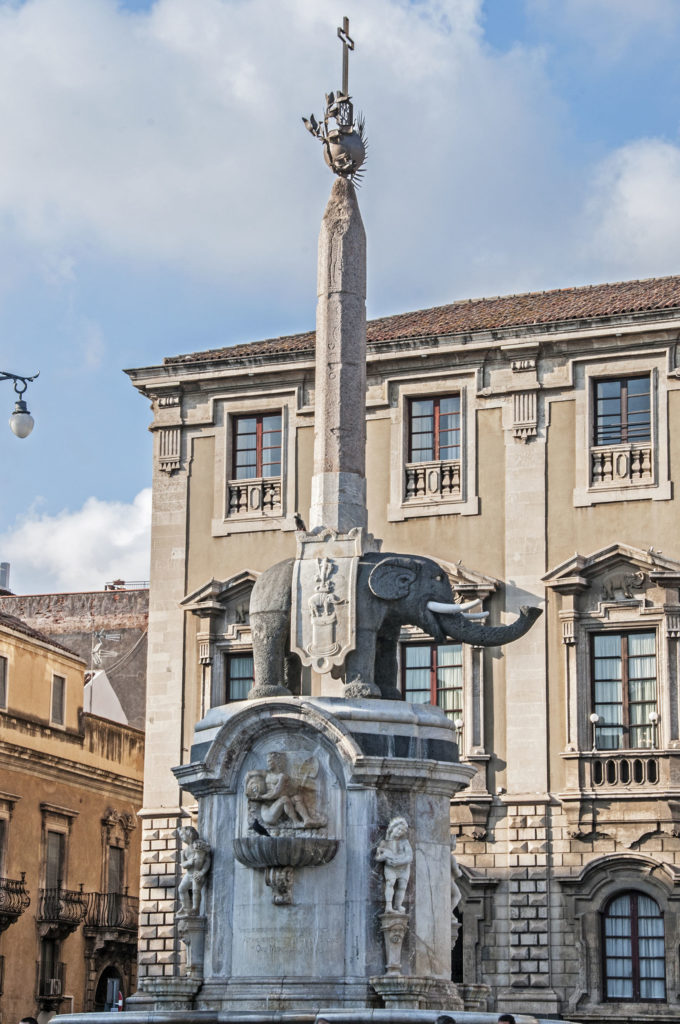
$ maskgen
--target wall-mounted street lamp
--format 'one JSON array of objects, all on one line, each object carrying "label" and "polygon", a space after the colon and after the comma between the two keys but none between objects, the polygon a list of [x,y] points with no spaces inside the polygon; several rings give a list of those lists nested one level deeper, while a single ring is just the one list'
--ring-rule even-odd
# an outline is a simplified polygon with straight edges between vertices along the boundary
[{"label": "wall-mounted street lamp", "polygon": [[590,716],[590,721],[592,725],[592,750],[595,751],[597,750],[597,727],[600,720],[600,716],[596,713],[592,713]]},{"label": "wall-mounted street lamp", "polygon": [[651,711],[648,716],[648,718],[652,726],[652,749],[656,749],[657,745],[657,731],[659,716],[656,711]]},{"label": "wall-mounted street lamp", "polygon": [[32,376],[27,377],[0,370],[0,380],[12,380],[17,397],[14,409],[9,420],[10,428],[17,437],[25,438],[33,431],[34,421],[22,396],[26,390],[29,382],[33,381],[39,376],[39,372]]}]

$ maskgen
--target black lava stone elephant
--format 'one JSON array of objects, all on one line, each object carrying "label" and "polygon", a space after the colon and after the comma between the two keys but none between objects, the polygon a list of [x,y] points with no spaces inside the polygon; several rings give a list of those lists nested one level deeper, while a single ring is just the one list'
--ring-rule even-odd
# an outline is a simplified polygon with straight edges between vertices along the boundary
[{"label": "black lava stone elephant", "polygon": [[[387,699],[403,699],[397,687],[397,646],[402,625],[416,625],[440,644],[448,639],[480,646],[500,646],[523,636],[541,613],[539,608],[523,607],[518,618],[510,625],[493,627],[471,618],[455,603],[450,581],[444,569],[435,561],[426,557],[388,553],[367,553],[360,558],[357,575],[356,648],[346,656],[345,667],[346,696],[381,697]],[[255,683],[249,697],[299,694],[301,665],[298,657],[290,653],[290,637],[293,559],[273,565],[258,577],[251,594],[250,616],[253,644]]]}]

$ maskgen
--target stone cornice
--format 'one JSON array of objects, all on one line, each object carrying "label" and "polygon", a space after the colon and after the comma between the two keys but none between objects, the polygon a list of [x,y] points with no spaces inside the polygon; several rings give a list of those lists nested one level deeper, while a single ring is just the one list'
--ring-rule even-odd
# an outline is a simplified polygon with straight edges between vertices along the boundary
[{"label": "stone cornice", "polygon": [[88,788],[109,794],[114,791],[117,797],[125,798],[134,803],[141,803],[143,790],[143,779],[136,780],[127,776],[89,764],[74,761],[40,751],[0,741],[0,768],[67,784],[84,785]]}]

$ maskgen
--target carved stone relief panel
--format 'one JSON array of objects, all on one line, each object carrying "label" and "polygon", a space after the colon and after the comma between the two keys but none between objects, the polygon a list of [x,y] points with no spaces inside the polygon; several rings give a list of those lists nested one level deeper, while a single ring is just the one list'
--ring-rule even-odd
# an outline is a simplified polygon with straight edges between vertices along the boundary
[{"label": "carved stone relief panel", "polygon": [[307,736],[296,730],[271,734],[254,746],[244,761],[238,785],[239,800],[234,845],[235,858],[246,867],[265,870],[265,882],[272,890],[272,900],[276,906],[293,903],[294,869],[327,864],[334,858],[341,840],[343,800],[343,788],[331,761],[331,755],[318,741],[318,737]]}]

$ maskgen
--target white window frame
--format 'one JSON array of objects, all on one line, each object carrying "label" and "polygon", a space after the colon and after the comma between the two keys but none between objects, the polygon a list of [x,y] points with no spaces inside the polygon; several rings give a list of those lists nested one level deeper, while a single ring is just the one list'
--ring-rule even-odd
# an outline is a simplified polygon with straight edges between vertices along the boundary
[{"label": "white window frame", "polygon": [[[668,385],[666,375],[668,355],[664,352],[643,353],[621,357],[616,356],[574,363],[575,433],[575,488],[573,494],[574,507],[592,506],[596,504],[636,500],[669,500],[673,497],[669,472],[668,431]],[[595,383],[600,380],[627,378],[647,375],[650,379],[651,442],[653,482],[633,483],[591,484],[591,452],[593,445],[595,414]]]},{"label": "white window frame", "polygon": [[[297,394],[287,391],[253,395],[245,399],[215,398],[213,405],[216,430],[216,440],[212,532],[212,536],[228,536],[233,534],[257,532],[268,530],[295,531],[296,469],[295,449],[296,445],[297,407]],[[264,513],[260,510],[230,515],[228,491],[233,461],[233,424],[236,417],[247,415],[280,413],[282,437],[281,452],[281,510],[275,514]]]},{"label": "white window frame", "polygon": [[[484,737],[484,661],[482,648],[462,643],[462,718],[463,724],[458,740],[461,757],[485,754]],[[403,681],[402,645],[415,644],[435,644],[439,646],[456,642],[452,640],[444,640],[441,645],[428,634],[416,627],[404,626],[400,633],[398,647],[398,662],[397,677],[399,690]]]},{"label": "white window frame", "polygon": [[[391,380],[387,382],[391,408],[390,461],[390,490],[387,518],[390,523],[409,519],[445,515],[479,515],[479,498],[477,493],[476,450],[476,378],[474,372],[444,376],[440,372],[435,376],[424,375],[413,381]],[[439,398],[454,394],[460,396],[461,454],[461,497],[456,499],[428,497],[420,501],[406,500],[405,467],[408,461],[409,445],[409,398]]]}]

